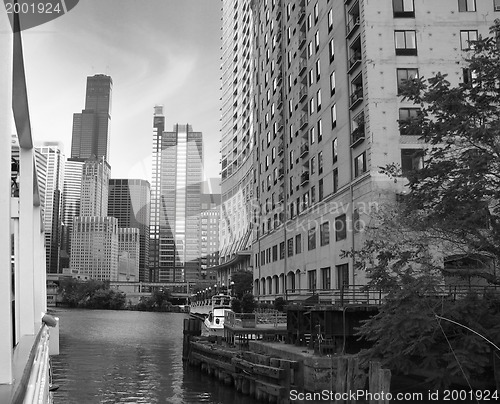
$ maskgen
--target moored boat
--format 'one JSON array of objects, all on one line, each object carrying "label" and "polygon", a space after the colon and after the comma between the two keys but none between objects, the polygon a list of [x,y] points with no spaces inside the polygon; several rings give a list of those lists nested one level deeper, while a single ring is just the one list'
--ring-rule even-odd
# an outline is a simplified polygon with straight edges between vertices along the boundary
[{"label": "moored boat", "polygon": [[219,294],[212,297],[211,302],[211,307],[210,311],[208,315],[205,319],[203,323],[203,329],[202,333],[205,335],[214,336],[224,336],[224,321],[226,312],[231,311],[231,297],[228,295],[223,295]]}]

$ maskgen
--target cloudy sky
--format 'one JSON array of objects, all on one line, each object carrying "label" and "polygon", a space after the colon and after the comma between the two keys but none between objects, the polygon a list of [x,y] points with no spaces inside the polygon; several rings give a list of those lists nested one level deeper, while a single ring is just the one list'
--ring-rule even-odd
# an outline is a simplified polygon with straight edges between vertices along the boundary
[{"label": "cloudy sky", "polygon": [[164,104],[167,131],[176,123],[190,123],[195,131],[203,131],[206,177],[218,176],[219,168],[220,67],[221,0],[81,0],[77,6],[65,15],[50,22],[23,32],[28,90],[33,131],[36,141],[62,141],[69,157],[71,142],[72,115],[84,108],[86,76],[102,73],[110,75],[114,83],[112,105],[110,159],[113,178],[151,178],[152,117],[154,104]]}]

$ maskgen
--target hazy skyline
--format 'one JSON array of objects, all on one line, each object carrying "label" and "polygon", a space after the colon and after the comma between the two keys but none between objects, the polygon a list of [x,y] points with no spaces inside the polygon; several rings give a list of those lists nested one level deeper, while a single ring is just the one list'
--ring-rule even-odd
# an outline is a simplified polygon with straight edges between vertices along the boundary
[{"label": "hazy skyline", "polygon": [[205,177],[219,176],[220,105],[220,55],[221,3],[214,1],[186,0],[86,0],[80,2],[71,12],[50,22],[23,32],[25,61],[32,127],[35,141],[63,141],[66,158],[70,154],[73,113],[80,112],[84,107],[87,76],[103,73],[113,77],[113,89],[111,115],[110,160],[112,178],[136,178],[151,179],[151,165],[153,107],[157,104],[164,104],[167,132],[177,123],[192,125],[193,130],[204,133]]}]

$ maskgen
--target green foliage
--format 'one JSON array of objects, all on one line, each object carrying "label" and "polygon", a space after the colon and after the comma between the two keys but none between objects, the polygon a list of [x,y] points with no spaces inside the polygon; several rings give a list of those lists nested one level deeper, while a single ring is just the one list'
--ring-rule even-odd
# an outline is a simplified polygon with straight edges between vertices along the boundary
[{"label": "green foliage", "polygon": [[62,303],[70,307],[78,308],[107,309],[119,310],[125,308],[126,297],[124,293],[109,288],[109,282],[99,281],[95,280],[81,281],[71,278],[61,280],[59,290],[62,297]]},{"label": "green foliage", "polygon": [[242,303],[240,299],[236,298],[235,298],[231,300],[231,309],[236,313],[241,313],[242,309]]},{"label": "green foliage", "polygon": [[285,298],[279,297],[275,299],[274,304],[274,309],[275,309],[282,312],[284,311],[286,304]]},{"label": "green foliage", "polygon": [[168,312],[173,311],[173,306],[170,301],[171,297],[170,291],[168,289],[154,290],[151,297],[142,297],[139,303],[137,304],[136,309],[140,311],[149,311]]},{"label": "green foliage", "polygon": [[253,285],[253,272],[246,270],[243,270],[235,272],[231,275],[231,281],[235,283],[232,288],[233,293],[237,298],[241,299],[245,293],[251,293]]},{"label": "green foliage", "polygon": [[241,300],[241,308],[243,313],[253,313],[256,306],[256,303],[254,297],[251,293],[248,293],[244,294]]}]

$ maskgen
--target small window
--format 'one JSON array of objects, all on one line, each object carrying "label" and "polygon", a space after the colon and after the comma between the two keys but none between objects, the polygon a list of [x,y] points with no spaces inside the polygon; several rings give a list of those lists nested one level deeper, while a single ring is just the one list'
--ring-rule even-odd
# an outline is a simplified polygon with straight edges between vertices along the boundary
[{"label": "small window", "polygon": [[401,92],[402,87],[405,82],[409,80],[413,80],[418,78],[418,69],[408,68],[400,68],[402,69],[397,69],[397,84],[398,94],[402,93]]},{"label": "small window", "polygon": [[321,97],[321,89],[318,89],[316,97],[317,111],[320,111],[321,109],[322,102]]},{"label": "small window", "polygon": [[280,256],[280,260],[285,258],[285,244],[284,242],[280,242],[279,248]]},{"label": "small window", "polygon": [[324,246],[329,244],[329,221],[322,223],[320,227],[320,246]]},{"label": "small window", "polygon": [[395,47],[396,55],[417,55],[416,35],[416,31],[404,31],[395,31]]},{"label": "small window", "polygon": [[318,142],[321,142],[322,140],[323,131],[322,130],[322,121],[320,118],[317,123],[318,133]]},{"label": "small window", "polygon": [[323,290],[330,290],[331,286],[331,271],[330,267],[326,267],[328,268],[321,268],[321,286]]},{"label": "small window", "polygon": [[343,265],[338,265],[336,266],[337,274],[337,285],[339,289],[342,289],[349,286],[349,273],[348,264],[341,264]]},{"label": "small window", "polygon": [[331,108],[331,119],[332,129],[336,127],[337,116],[336,109],[336,104],[333,104]]},{"label": "small window", "polygon": [[411,18],[415,17],[414,6],[414,0],[393,0],[393,16],[396,18]]},{"label": "small window", "polygon": [[478,40],[478,31],[476,30],[462,30],[460,32],[461,50],[466,51],[471,50],[473,47],[473,42]]},{"label": "small window", "polygon": [[335,168],[333,171],[333,193],[339,192],[338,191],[338,187],[339,189],[338,183],[339,185],[339,179],[338,168]]},{"label": "small window", "polygon": [[338,156],[338,140],[336,137],[332,142],[332,162],[335,163],[337,162]]},{"label": "small window", "polygon": [[312,42],[309,42],[308,47],[308,53],[307,51],[308,58],[312,57],[313,53],[313,46]]},{"label": "small window", "polygon": [[413,171],[419,170],[423,168],[424,160],[424,151],[421,149],[401,149],[401,164],[402,174],[405,175]]},{"label": "small window", "polygon": [[500,10],[500,0],[494,0],[494,11],[499,12]]},{"label": "small window", "polygon": [[341,240],[346,239],[347,232],[346,219],[346,215],[344,214],[335,219],[335,229],[336,241],[340,241]]},{"label": "small window", "polygon": [[315,249],[316,247],[316,228],[314,227],[308,230],[308,249],[309,251]]},{"label": "small window", "polygon": [[399,125],[400,135],[407,135],[407,126],[412,120],[417,119],[420,113],[420,108],[400,108],[399,111]]},{"label": "small window", "polygon": [[317,283],[316,274],[316,270],[309,270],[308,272],[307,270],[308,276],[308,281],[309,291],[315,291],[316,289],[316,281]]},{"label": "small window", "polygon": [[300,254],[301,252],[301,234],[299,234],[295,236],[295,252],[296,254]]},{"label": "small window", "polygon": [[275,244],[272,248],[272,254],[273,262],[277,261],[278,259],[278,246],[276,245]]},{"label": "small window", "polygon": [[321,71],[320,60],[319,58],[316,62],[315,66],[316,68],[316,81],[319,81],[320,79]]},{"label": "small window", "polygon": [[458,0],[458,4],[459,12],[475,12],[476,10],[476,1],[474,0]]},{"label": "small window", "polygon": [[367,171],[366,156],[366,152],[363,152],[355,158],[354,163],[355,178],[359,176]]},{"label": "small window", "polygon": [[318,201],[322,201],[324,196],[324,189],[323,178],[321,178],[318,183]]},{"label": "small window", "polygon": [[319,7],[317,2],[314,7],[314,15],[315,23],[319,22],[318,21],[319,13]]},{"label": "small window", "polygon": [[318,174],[322,174],[323,172],[323,156],[322,152],[319,152],[318,155]]},{"label": "small window", "polygon": [[329,55],[330,61],[331,63],[334,59],[335,52],[334,39],[332,38],[329,43]]},{"label": "small window", "polygon": [[316,31],[315,36],[315,48],[317,52],[319,50],[320,42],[320,36],[319,31]]},{"label": "small window", "polygon": [[289,257],[293,256],[294,252],[293,247],[293,238],[291,238],[287,240],[287,253],[288,257]]},{"label": "small window", "polygon": [[331,95],[332,97],[335,93],[336,82],[335,75],[335,71],[333,71],[330,76],[330,85]]},{"label": "small window", "polygon": [[331,8],[328,13],[328,31],[330,32],[332,30],[333,26],[333,11]]}]

